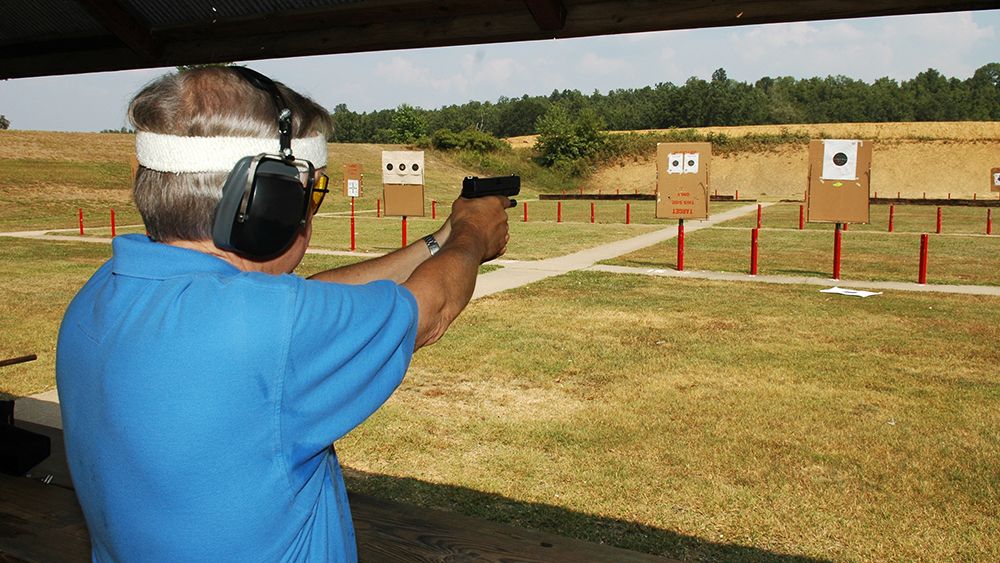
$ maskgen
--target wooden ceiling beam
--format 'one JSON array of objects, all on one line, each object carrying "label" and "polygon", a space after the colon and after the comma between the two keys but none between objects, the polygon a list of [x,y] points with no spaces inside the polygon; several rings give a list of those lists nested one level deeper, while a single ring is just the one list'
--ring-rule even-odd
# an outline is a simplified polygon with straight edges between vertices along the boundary
[{"label": "wooden ceiling beam", "polygon": [[538,25],[539,29],[546,31],[556,31],[561,29],[565,26],[567,14],[567,9],[561,0],[524,0],[532,16]]},{"label": "wooden ceiling beam", "polygon": [[149,26],[134,17],[114,0],[75,0],[83,8],[101,25],[116,37],[142,60],[155,64],[159,62],[160,52],[160,47],[154,39],[150,31]]},{"label": "wooden ceiling beam", "polygon": [[[469,0],[379,0],[342,4],[309,13],[279,13],[150,31],[125,13],[114,0],[76,0],[92,8],[115,36],[34,40],[0,47],[0,79],[9,78],[300,56],[575,37],[649,31],[814,20],[987,9],[997,8],[997,0],[883,0],[877,3],[866,0],[680,0],[501,0],[492,3]],[[562,4],[567,11],[563,27],[553,30],[539,29],[558,21],[531,12],[525,1],[551,9]]]}]

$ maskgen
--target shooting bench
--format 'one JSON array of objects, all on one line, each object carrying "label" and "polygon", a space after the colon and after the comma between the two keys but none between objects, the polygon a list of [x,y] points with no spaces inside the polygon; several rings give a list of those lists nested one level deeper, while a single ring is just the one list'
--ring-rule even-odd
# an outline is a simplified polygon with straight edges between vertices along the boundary
[{"label": "shooting bench", "polygon": [[[490,522],[457,514],[391,502],[352,493],[350,498],[361,562],[421,561],[488,562],[493,561],[647,563],[669,561],[662,558],[621,549]],[[52,456],[33,469],[31,475],[52,476],[48,485],[37,479],[0,474],[0,563],[90,561],[90,544],[85,522],[70,481],[64,453],[62,430],[18,420],[18,426],[51,437]]]}]

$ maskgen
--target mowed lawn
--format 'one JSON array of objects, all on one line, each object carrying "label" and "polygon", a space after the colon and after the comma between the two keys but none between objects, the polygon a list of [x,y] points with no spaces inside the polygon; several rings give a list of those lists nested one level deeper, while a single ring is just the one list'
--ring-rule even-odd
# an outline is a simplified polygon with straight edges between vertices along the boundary
[{"label": "mowed lawn", "polygon": [[[991,236],[985,236],[986,210],[981,208],[955,207],[944,209],[942,234],[936,234],[936,208],[920,206],[897,206],[893,233],[887,233],[888,206],[872,206],[873,223],[868,225],[851,225],[842,234],[841,278],[851,280],[879,280],[916,282],[919,268],[920,233],[930,233],[928,257],[928,284],[1000,285],[1000,228]],[[758,273],[764,275],[792,275],[831,278],[833,269],[834,224],[808,224],[805,230],[798,230],[798,204],[778,204],[764,209],[758,244]],[[752,228],[756,223],[756,213],[688,234],[685,240],[685,269],[749,273]],[[611,264],[656,268],[675,268],[677,261],[677,242],[672,240],[607,261]],[[887,215],[881,222],[875,219]]]},{"label": "mowed lawn", "polygon": [[1000,298],[890,292],[866,300],[819,294],[816,288],[666,279],[590,272],[570,274],[476,301],[437,345],[418,353],[404,385],[375,416],[337,445],[354,490],[668,556],[715,561],[781,561],[787,557],[861,561],[965,560],[987,561],[1000,559],[1000,351]]}]

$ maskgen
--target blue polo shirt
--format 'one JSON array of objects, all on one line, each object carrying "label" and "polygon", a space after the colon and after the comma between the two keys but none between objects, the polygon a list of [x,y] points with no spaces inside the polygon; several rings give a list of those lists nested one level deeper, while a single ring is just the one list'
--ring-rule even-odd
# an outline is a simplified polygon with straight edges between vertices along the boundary
[{"label": "blue polo shirt", "polygon": [[370,416],[400,384],[412,356],[419,312],[411,292],[388,280],[353,286],[241,271],[219,258],[130,235],[114,239],[112,259],[98,270],[70,304],[60,328],[57,355],[57,380],[70,470],[91,536],[95,561],[355,561],[356,544],[343,481],[332,443]]}]

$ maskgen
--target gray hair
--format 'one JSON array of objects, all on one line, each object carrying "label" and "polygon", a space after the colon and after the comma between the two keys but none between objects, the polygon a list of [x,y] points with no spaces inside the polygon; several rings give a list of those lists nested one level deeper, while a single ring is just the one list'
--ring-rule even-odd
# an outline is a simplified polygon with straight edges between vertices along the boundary
[{"label": "gray hair", "polygon": [[[170,135],[209,137],[213,136],[278,138],[276,109],[270,95],[251,84],[235,71],[225,67],[204,67],[163,76],[144,88],[131,100],[128,119],[137,130]],[[215,208],[220,200],[228,172],[182,173],[161,172],[138,166],[134,180],[133,197],[151,238],[158,241],[195,240],[211,239]],[[311,100],[278,83],[278,88],[293,113],[293,133],[296,139],[319,133],[328,138],[333,129],[330,116],[323,108]]]}]

